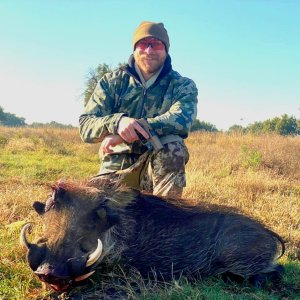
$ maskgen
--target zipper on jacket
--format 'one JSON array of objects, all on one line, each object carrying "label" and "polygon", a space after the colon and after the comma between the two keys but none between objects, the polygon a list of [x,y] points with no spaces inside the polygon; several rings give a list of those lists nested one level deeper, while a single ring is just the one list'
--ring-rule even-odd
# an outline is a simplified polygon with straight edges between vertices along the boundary
[{"label": "zipper on jacket", "polygon": [[141,109],[140,113],[139,115],[141,119],[143,115],[144,107],[145,99],[147,94],[147,90],[144,86],[143,89],[143,95]]}]

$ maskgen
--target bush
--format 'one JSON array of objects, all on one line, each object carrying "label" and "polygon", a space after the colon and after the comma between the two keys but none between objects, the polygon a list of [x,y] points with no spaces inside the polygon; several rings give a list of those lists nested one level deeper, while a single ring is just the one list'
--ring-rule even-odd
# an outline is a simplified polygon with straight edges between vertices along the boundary
[{"label": "bush", "polygon": [[215,125],[212,124],[207,122],[201,121],[197,119],[193,122],[193,124],[191,129],[192,133],[194,131],[199,131],[214,132],[218,132],[218,130]]},{"label": "bush", "polygon": [[250,146],[243,145],[241,148],[242,164],[245,168],[258,169],[262,162],[262,155],[258,150],[248,147]]}]

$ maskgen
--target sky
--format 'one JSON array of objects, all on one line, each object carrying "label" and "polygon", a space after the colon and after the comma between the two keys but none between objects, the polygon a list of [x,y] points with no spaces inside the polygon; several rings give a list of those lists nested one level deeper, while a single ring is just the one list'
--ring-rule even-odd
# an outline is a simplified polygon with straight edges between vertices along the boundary
[{"label": "sky", "polygon": [[83,111],[83,93],[89,71],[104,62],[114,68],[121,62],[126,62],[132,52],[132,35],[137,26],[144,20],[164,23],[170,38],[170,52],[173,68],[183,76],[193,79],[198,87],[198,119],[212,124],[221,130],[226,130],[234,124],[246,126],[257,121],[262,121],[286,114],[300,119],[300,1],[296,0],[174,0],[42,0],[38,1],[28,0],[0,0],[0,106],[6,111],[25,118],[26,123],[39,122],[45,123],[53,121],[77,126],[79,116]]}]

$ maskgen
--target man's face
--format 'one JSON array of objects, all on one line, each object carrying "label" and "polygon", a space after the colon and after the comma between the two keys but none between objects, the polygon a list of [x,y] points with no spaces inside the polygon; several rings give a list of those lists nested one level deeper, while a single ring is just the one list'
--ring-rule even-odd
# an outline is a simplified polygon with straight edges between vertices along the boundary
[{"label": "man's face", "polygon": [[167,56],[167,52],[166,52],[164,44],[159,40],[152,37],[147,37],[137,42],[136,47],[134,51],[134,58],[144,77],[146,77],[145,80],[149,79],[152,75],[158,71],[164,63]]}]

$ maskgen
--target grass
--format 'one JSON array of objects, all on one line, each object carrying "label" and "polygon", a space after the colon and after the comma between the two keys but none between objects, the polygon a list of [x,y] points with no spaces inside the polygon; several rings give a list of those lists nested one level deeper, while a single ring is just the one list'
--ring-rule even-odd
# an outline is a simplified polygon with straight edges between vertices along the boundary
[{"label": "grass", "polygon": [[232,283],[228,284],[217,278],[207,278],[192,284],[183,279],[169,283],[146,282],[140,278],[109,270],[95,274],[86,286],[77,288],[70,293],[59,296],[48,289],[43,289],[40,282],[33,275],[26,262],[26,256],[18,244],[21,226],[28,221],[36,220],[36,216],[31,207],[32,202],[36,200],[45,200],[48,195],[50,186],[60,178],[85,179],[97,173],[99,166],[98,145],[83,144],[80,140],[76,129],[40,129],[0,127],[0,299],[99,299],[108,284],[120,287],[121,295],[130,295],[130,299],[142,299],[146,300],[165,299],[300,299],[300,139],[275,135],[256,136],[252,135],[235,135],[199,133],[192,134],[186,142],[190,151],[190,161],[187,166],[187,185],[183,195],[192,205],[202,201],[232,206],[259,220],[281,235],[287,242],[286,255],[279,261],[285,266],[286,270],[282,285],[276,289],[269,287],[262,289],[256,289],[246,284],[238,285]]}]

